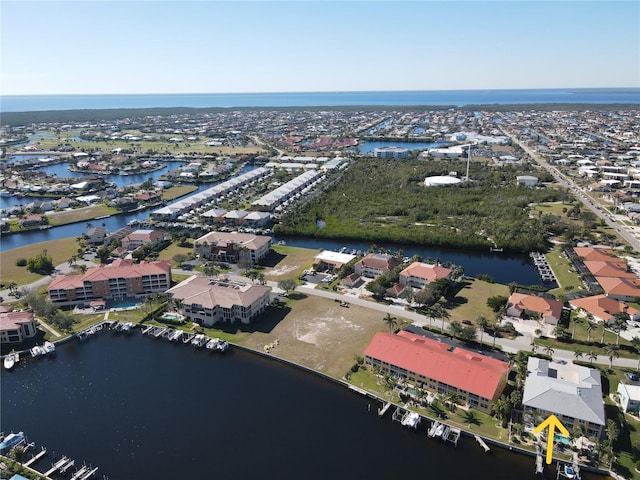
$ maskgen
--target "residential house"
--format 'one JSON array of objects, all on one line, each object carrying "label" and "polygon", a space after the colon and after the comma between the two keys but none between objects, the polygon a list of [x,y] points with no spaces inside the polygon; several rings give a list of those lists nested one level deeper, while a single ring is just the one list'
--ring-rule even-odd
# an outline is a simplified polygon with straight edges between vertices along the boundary
[{"label": "residential house", "polygon": [[266,226],[271,223],[272,217],[270,213],[264,212],[253,211],[248,213],[244,219],[244,225],[248,227],[255,228],[261,228]]},{"label": "residential house", "polygon": [[640,297],[640,280],[627,278],[603,277],[596,277],[596,281],[599,283],[606,295],[622,301],[634,301]]},{"label": "residential house", "polygon": [[511,294],[508,300],[506,313],[510,316],[517,317],[521,317],[525,311],[535,312],[540,315],[540,319],[545,323],[551,325],[557,325],[562,313],[562,303],[556,300],[539,296],[524,294],[516,292]]},{"label": "residential house", "polygon": [[356,256],[351,254],[335,252],[335,251],[324,250],[314,257],[313,263],[317,270],[326,270],[327,268],[340,269],[344,265],[350,262],[356,258]]},{"label": "residential house", "polygon": [[88,303],[94,300],[103,299],[107,300],[140,297],[150,294],[163,292],[170,287],[171,279],[171,267],[168,261],[143,262],[136,264],[130,259],[118,259],[108,265],[101,265],[87,270],[84,274],[56,276],[49,285],[47,290],[52,302],[63,305],[72,305],[82,303]]},{"label": "residential house", "polygon": [[370,253],[363,258],[354,265],[354,271],[359,275],[370,278],[375,278],[393,269],[402,264],[402,259],[388,254],[380,254]]},{"label": "residential house", "polygon": [[638,277],[632,272],[627,271],[627,265],[623,262],[619,260],[614,260],[612,257],[612,261],[590,261],[588,260],[583,262],[586,268],[592,273],[594,277],[606,277],[629,278],[634,279]]},{"label": "residential house", "polygon": [[603,261],[608,262],[618,260],[618,258],[613,255],[613,250],[609,249],[602,248],[586,247],[574,247],[573,249],[576,255],[583,261]]},{"label": "residential house", "polygon": [[640,384],[637,382],[629,383],[621,381],[618,385],[617,392],[622,409],[626,413],[640,414]]},{"label": "residential house", "polygon": [[36,214],[32,214],[34,215],[29,215],[19,221],[19,223],[22,228],[29,228],[34,227],[40,225],[46,224],[46,218],[42,215]]},{"label": "residential house", "polygon": [[206,223],[211,224],[215,223],[222,224],[224,221],[224,215],[228,212],[226,209],[218,208],[214,208],[204,212],[201,216]]},{"label": "residential house", "polygon": [[243,210],[233,210],[224,214],[223,218],[225,224],[235,226],[239,226],[243,224],[245,218],[250,212]]},{"label": "residential house", "polygon": [[488,413],[493,402],[500,397],[507,383],[507,378],[511,367],[509,363],[462,348],[454,346],[401,330],[397,335],[390,333],[377,333],[366,348],[364,354],[366,365],[379,368],[382,373],[409,382],[416,388],[420,388],[443,395],[455,394],[458,400],[472,407]]},{"label": "residential house", "polygon": [[258,285],[242,285],[226,282],[218,282],[207,277],[193,275],[165,292],[174,300],[179,302],[179,311],[191,321],[206,326],[212,326],[218,322],[232,323],[239,321],[244,324],[249,324],[254,318],[265,310],[270,301],[270,287]]},{"label": "residential house", "polygon": [[157,230],[139,229],[127,235],[121,239],[123,249],[126,251],[132,251],[145,245],[151,244],[155,244],[162,240],[164,236],[163,232]]},{"label": "residential house", "polygon": [[20,343],[35,336],[37,332],[33,311],[15,311],[4,309],[0,313],[0,343]]},{"label": "residential house", "polygon": [[430,264],[419,262],[414,262],[399,273],[399,281],[400,285],[421,289],[430,283],[440,279],[449,279],[452,271],[451,269],[442,266],[438,264]]},{"label": "residential house", "polygon": [[595,321],[601,322],[610,323],[614,320],[616,314],[624,312],[629,314],[631,320],[636,320],[640,319],[640,311],[612,297],[603,295],[594,296],[569,300],[569,304],[576,309],[582,308],[585,311],[592,314]]},{"label": "residential house", "polygon": [[103,245],[105,240],[106,232],[104,227],[91,227],[87,232],[87,243],[92,246]]},{"label": "residential house", "polygon": [[556,415],[570,433],[581,427],[585,427],[588,437],[600,438],[603,433],[606,424],[600,371],[566,362],[555,362],[535,357],[529,357],[522,402],[526,414],[533,416],[533,423],[537,425],[551,414]]},{"label": "residential house", "polygon": [[208,259],[212,259],[225,262],[236,263],[241,260],[247,260],[253,264],[257,263],[269,253],[271,245],[271,237],[259,235],[235,232],[226,232],[212,231],[199,238],[195,241],[194,248],[196,254]]}]

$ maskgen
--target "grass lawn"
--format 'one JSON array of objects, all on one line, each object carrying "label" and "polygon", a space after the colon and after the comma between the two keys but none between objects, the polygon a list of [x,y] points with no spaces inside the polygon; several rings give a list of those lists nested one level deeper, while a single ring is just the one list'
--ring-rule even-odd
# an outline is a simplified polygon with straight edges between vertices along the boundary
[{"label": "grass lawn", "polygon": [[172,261],[174,267],[178,267],[181,265],[175,264],[172,259],[175,255],[181,254],[186,255],[194,253],[193,246],[189,247],[180,247],[176,241],[164,249],[159,252],[158,260],[163,260]]},{"label": "grass lawn", "polygon": [[292,278],[297,279],[302,275],[303,270],[311,267],[313,263],[313,258],[318,254],[319,250],[310,249],[280,245],[274,245],[272,248],[276,254],[271,254],[270,259],[273,262],[268,265],[272,268],[265,271],[265,276],[268,280],[279,281]]},{"label": "grass lawn", "polygon": [[166,201],[170,201],[187,194],[197,190],[198,187],[194,185],[178,185],[180,186],[175,186],[168,188],[170,189],[163,190],[162,195],[162,199]]},{"label": "grass lawn", "polygon": [[450,321],[460,321],[464,319],[475,320],[475,318],[481,315],[486,317],[490,322],[494,317],[494,312],[486,305],[486,298],[498,295],[509,296],[509,290],[508,286],[500,284],[486,282],[481,280],[469,279],[464,281],[464,286],[457,294],[451,303],[453,307],[448,309],[450,316]]},{"label": "grass lawn", "polygon": [[25,267],[19,267],[15,265],[16,260],[22,258],[28,259],[32,258],[46,250],[48,255],[52,257],[54,266],[67,262],[73,254],[77,254],[78,244],[74,239],[60,239],[38,243],[2,252],[0,256],[0,270],[2,283],[6,284],[10,281],[14,281],[19,285],[25,285],[44,277],[41,275],[28,272]]},{"label": "grass lawn", "polygon": [[[50,225],[55,226],[84,221],[93,221],[98,217],[115,214],[119,211],[114,208],[103,205],[96,205],[94,206],[84,207],[76,209],[48,213],[47,216]],[[99,223],[94,222],[97,226]]]},{"label": "grass lawn", "polygon": [[556,247],[548,253],[544,255],[549,265],[552,269],[557,279],[559,286],[560,287],[549,292],[555,294],[565,293],[571,291],[577,291],[583,289],[582,281],[580,279],[577,273],[574,271],[572,263],[567,259],[563,252],[564,246],[561,245]]}]

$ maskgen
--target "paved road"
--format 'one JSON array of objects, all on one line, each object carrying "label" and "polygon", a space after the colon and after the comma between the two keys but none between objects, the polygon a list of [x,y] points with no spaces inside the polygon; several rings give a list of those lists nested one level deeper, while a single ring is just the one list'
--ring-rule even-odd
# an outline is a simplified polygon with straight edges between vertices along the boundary
[{"label": "paved road", "polygon": [[[296,292],[317,296],[332,300],[345,301],[352,305],[356,305],[370,309],[384,315],[388,313],[394,316],[408,319],[415,325],[421,326],[430,325],[441,327],[443,324],[441,319],[431,319],[418,313],[405,310],[405,305],[399,303],[388,305],[379,303],[363,298],[315,289],[313,285],[296,287]],[[501,346],[504,352],[515,353],[521,350],[529,351],[534,335],[524,332],[515,339],[495,338],[495,344]],[[614,366],[628,368],[636,368],[638,364],[638,359],[619,358],[613,361]],[[571,361],[575,358],[573,351],[559,350],[554,350],[553,359]],[[47,276],[25,287],[34,288],[48,284],[51,280],[51,276]],[[231,273],[223,275],[232,281],[247,282],[248,278]],[[490,345],[494,343],[494,338],[486,331],[483,335],[483,343]],[[610,361],[608,357],[601,355],[593,363],[609,365]],[[74,270],[66,263],[56,267],[63,273],[69,273]],[[172,268],[172,273],[184,275],[192,275],[196,272]],[[274,292],[282,292],[274,281],[267,281],[266,284],[272,288]],[[89,266],[95,266],[91,261],[80,260]],[[443,327],[448,328],[449,322],[445,321]],[[6,296],[5,300],[11,298],[15,302],[15,298]]]}]

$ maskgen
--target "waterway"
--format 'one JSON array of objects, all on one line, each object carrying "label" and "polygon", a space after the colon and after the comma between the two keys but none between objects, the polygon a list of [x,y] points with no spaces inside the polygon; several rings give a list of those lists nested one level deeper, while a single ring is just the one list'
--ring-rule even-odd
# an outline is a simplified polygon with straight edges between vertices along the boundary
[{"label": "waterway", "polygon": [[[424,426],[413,432],[391,420],[389,411],[383,420],[376,415],[378,404],[329,381],[272,360],[233,349],[221,355],[140,335],[122,336],[104,332],[93,339],[59,346],[55,358],[21,361],[12,372],[1,371],[0,421],[5,432],[23,430],[31,441],[61,455],[99,467],[98,473],[112,480],[194,478],[289,479],[366,478],[370,480],[396,478],[477,479],[534,479],[534,458],[495,448],[488,454],[471,438],[462,438],[457,448],[426,437]],[[45,470],[52,463],[49,456],[35,467]],[[547,478],[555,478],[555,468],[547,467]],[[602,477],[583,475],[584,480]]]}]

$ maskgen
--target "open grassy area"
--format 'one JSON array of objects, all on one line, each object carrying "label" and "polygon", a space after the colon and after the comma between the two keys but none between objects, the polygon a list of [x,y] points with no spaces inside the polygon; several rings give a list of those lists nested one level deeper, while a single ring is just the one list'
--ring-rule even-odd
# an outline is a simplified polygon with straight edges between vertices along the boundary
[{"label": "open grassy area", "polygon": [[194,185],[180,185],[176,186],[168,188],[170,189],[163,190],[162,195],[162,199],[166,201],[170,201],[187,194],[197,190],[198,187]]},{"label": "open grassy area", "polygon": [[[164,249],[159,252],[158,260],[165,260],[172,261],[173,257],[179,254],[187,255],[194,252],[193,247],[182,247],[177,244],[177,242],[174,242]],[[173,267],[179,267],[179,264],[174,264]]]},{"label": "open grassy area", "polygon": [[557,279],[559,286],[560,287],[549,292],[553,294],[565,293],[571,291],[577,291],[584,288],[580,279],[572,264],[564,253],[564,245],[560,245],[555,247],[549,252],[544,255],[549,265],[552,269]]},{"label": "open grassy area", "polygon": [[100,221],[94,219],[101,217],[114,214],[118,212],[117,209],[103,205],[96,205],[76,209],[53,212],[49,212],[47,216],[50,225],[55,226],[84,221],[92,221],[95,225],[93,226],[98,226]]},{"label": "open grassy area", "polygon": [[280,245],[274,245],[272,248],[276,254],[271,258],[273,267],[265,272],[265,276],[268,280],[277,281],[293,278],[299,278],[302,274],[303,270],[309,268],[313,263],[313,259],[319,252],[319,250],[310,249]]},{"label": "open grassy area", "polygon": [[481,315],[490,320],[494,319],[494,312],[486,305],[486,298],[498,295],[509,296],[509,290],[508,286],[500,284],[486,282],[481,280],[471,279],[466,279],[464,283],[465,285],[457,294],[451,303],[453,304],[452,308],[448,309],[451,321],[460,321],[464,319],[472,320]]},{"label": "open grassy area", "polygon": [[2,283],[6,284],[11,281],[15,282],[19,285],[25,285],[44,277],[38,274],[34,274],[27,271],[25,267],[19,267],[15,264],[17,259],[23,258],[27,259],[32,258],[46,250],[48,255],[52,257],[54,266],[67,262],[73,254],[77,254],[78,244],[75,240],[65,239],[54,240],[38,243],[2,252],[0,256],[0,274]]}]

